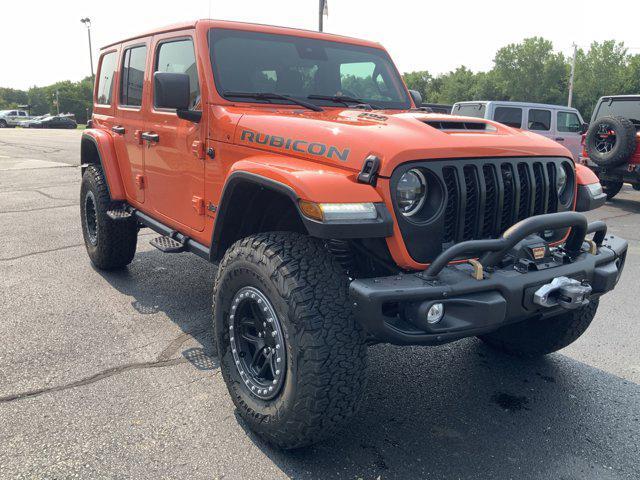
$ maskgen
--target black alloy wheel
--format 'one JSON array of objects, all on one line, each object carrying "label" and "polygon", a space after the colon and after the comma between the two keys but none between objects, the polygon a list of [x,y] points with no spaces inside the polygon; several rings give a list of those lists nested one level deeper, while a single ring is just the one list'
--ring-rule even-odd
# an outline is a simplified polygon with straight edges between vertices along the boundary
[{"label": "black alloy wheel", "polygon": [[251,286],[245,286],[238,291],[232,301],[229,319],[229,336],[234,362],[240,376],[251,393],[261,400],[268,400],[274,398],[280,391],[284,382],[286,367],[286,352],[283,333],[278,317],[271,303],[259,289]]}]

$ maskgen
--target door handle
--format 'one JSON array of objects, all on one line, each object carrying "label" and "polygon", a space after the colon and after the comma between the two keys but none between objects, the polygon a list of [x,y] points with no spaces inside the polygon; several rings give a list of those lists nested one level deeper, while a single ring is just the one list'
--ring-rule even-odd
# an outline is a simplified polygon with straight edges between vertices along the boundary
[{"label": "door handle", "polygon": [[159,140],[159,136],[157,133],[149,132],[143,132],[141,135],[142,140],[146,140],[150,142],[158,142]]},{"label": "door handle", "polygon": [[556,136],[555,141],[561,142],[565,140],[563,137],[557,137]]},{"label": "door handle", "polygon": [[112,131],[117,134],[124,134],[125,132],[125,128],[121,126],[116,125],[111,128]]}]

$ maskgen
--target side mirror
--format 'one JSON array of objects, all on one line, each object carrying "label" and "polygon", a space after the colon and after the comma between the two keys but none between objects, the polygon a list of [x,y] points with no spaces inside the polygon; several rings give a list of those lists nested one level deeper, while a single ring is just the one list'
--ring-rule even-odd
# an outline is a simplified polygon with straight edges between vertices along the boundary
[{"label": "side mirror", "polygon": [[589,123],[583,123],[581,127],[581,132],[582,134],[586,134],[589,128]]},{"label": "side mirror", "polygon": [[189,109],[190,99],[190,80],[188,75],[183,73],[154,72],[154,103],[155,107],[160,108],[176,109],[176,113],[179,118],[185,119],[196,123],[200,121],[203,112]]},{"label": "side mirror", "polygon": [[409,92],[414,103],[417,108],[420,108],[422,104],[423,100],[420,92],[416,90],[409,90]]}]

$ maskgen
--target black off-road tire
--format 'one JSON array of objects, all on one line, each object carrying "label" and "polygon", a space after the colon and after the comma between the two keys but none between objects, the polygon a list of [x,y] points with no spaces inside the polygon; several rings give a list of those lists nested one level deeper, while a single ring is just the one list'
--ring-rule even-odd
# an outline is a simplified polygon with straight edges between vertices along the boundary
[{"label": "black off-road tire", "polygon": [[[606,116],[599,119],[590,126],[585,138],[585,145],[589,158],[595,163],[603,167],[612,167],[628,163],[631,157],[635,151],[637,142],[635,125],[628,118],[617,116]],[[615,131],[616,138],[615,142],[610,151],[603,152],[598,150],[598,141],[603,129]]]},{"label": "black off-road tire", "polygon": [[[253,431],[269,442],[285,449],[300,448],[317,442],[332,434],[355,414],[360,404],[366,381],[366,349],[364,332],[353,316],[351,303],[348,297],[348,279],[342,268],[319,240],[291,232],[273,232],[254,235],[236,242],[226,253],[219,267],[214,286],[213,299],[214,335],[223,377],[239,414]],[[285,346],[286,361],[284,379],[276,396],[265,400],[256,397],[243,380],[233,356],[229,329],[233,298],[239,290],[248,286],[259,289],[272,305],[280,324]]]},{"label": "black off-road tire", "polygon": [[2,119],[0,119],[0,128],[8,128],[8,124],[7,124],[6,120]]},{"label": "black off-road tire", "polygon": [[[101,166],[89,165],[84,172],[82,179],[80,200],[81,222],[86,249],[92,262],[100,270],[112,270],[122,268],[129,264],[135,255],[138,229],[136,220],[132,217],[124,220],[114,220],[108,217],[106,212],[113,206]],[[94,212],[91,212],[92,204]]]},{"label": "black off-road tire", "polygon": [[633,184],[632,186],[634,190],[639,191],[640,191],[640,184]]},{"label": "black off-road tire", "polygon": [[607,197],[607,200],[611,200],[619,193],[623,186],[623,181],[602,181],[601,183],[603,190]]},{"label": "black off-road tire", "polygon": [[480,336],[480,339],[493,348],[511,355],[522,357],[535,357],[545,355],[560,350],[577,340],[587,329],[595,316],[599,303],[599,299],[592,299],[588,306],[572,311],[568,311],[557,316],[545,319],[532,319],[508,325],[494,332]]}]

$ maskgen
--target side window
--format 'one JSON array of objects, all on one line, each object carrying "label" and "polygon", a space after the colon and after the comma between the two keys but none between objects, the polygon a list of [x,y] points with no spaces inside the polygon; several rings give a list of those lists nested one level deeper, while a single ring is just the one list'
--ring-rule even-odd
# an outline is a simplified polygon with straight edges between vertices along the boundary
[{"label": "side window", "polygon": [[10,111],[8,115],[11,116],[17,116],[17,111]]},{"label": "side window", "polygon": [[581,123],[577,114],[572,112],[565,112],[559,111],[557,115],[557,130],[560,132],[571,132],[576,133],[582,131],[582,127]]},{"label": "side window", "polygon": [[181,39],[183,40],[170,41],[162,43],[158,46],[156,57],[156,71],[162,72],[181,73],[185,73],[189,76],[190,82],[190,108],[196,107],[200,100],[200,93],[198,75],[193,43],[191,39]]},{"label": "side window", "polygon": [[506,107],[496,107],[494,114],[494,121],[516,128],[521,128],[522,124],[522,108]]},{"label": "side window", "polygon": [[25,116],[27,116],[26,112],[22,111],[20,111],[18,112],[19,116],[27,117]]},{"label": "side window", "polygon": [[528,115],[528,129],[531,130],[545,131],[549,131],[551,127],[551,110],[530,109]]},{"label": "side window", "polygon": [[112,86],[115,73],[116,59],[116,52],[111,52],[104,55],[102,58],[99,74],[97,90],[97,104],[111,105],[112,97]]},{"label": "side window", "polygon": [[122,70],[122,79],[120,83],[120,104],[128,106],[142,106],[142,98],[143,82],[146,62],[147,46],[138,46],[126,50],[123,60]]}]

